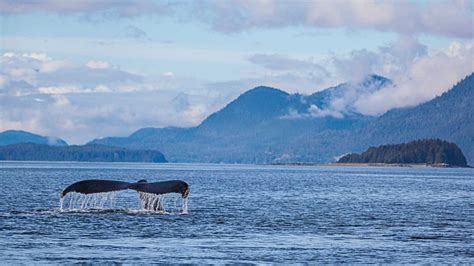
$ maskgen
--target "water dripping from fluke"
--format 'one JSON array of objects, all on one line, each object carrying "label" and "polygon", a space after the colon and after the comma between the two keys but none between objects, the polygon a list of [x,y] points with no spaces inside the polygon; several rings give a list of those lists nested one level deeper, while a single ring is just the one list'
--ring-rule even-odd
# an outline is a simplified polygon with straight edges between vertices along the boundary
[{"label": "water dripping from fluke", "polygon": [[[182,198],[174,194],[156,194],[143,192],[139,192],[140,200],[140,204],[141,210],[150,211],[156,211],[166,213],[173,213],[177,211],[183,214],[187,214],[188,212],[187,202],[187,198]],[[181,201],[181,204],[178,203]]]},{"label": "water dripping from fluke", "polygon": [[104,193],[85,194],[73,193],[69,194],[67,201],[65,197],[61,197],[60,202],[61,206],[60,207],[61,211],[72,210],[98,209],[114,208],[115,202],[116,192],[102,192]]},{"label": "water dripping from fluke", "polygon": [[67,187],[60,195],[60,212],[73,211],[90,211],[113,210],[117,208],[116,203],[117,191],[131,189],[138,192],[139,200],[138,208],[130,211],[134,211],[155,212],[169,214],[188,214],[188,203],[189,187],[187,183],[183,181],[177,180],[149,183],[145,180],[141,180],[135,183],[107,180],[83,180],[75,183]]}]

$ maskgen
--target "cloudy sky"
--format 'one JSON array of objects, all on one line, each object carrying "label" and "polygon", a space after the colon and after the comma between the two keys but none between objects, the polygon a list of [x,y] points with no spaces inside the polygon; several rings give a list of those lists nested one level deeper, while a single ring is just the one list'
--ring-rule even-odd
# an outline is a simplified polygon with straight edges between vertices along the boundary
[{"label": "cloudy sky", "polygon": [[474,70],[474,0],[376,1],[367,0],[303,1],[254,0],[144,1],[108,0],[0,0],[0,130],[21,129],[41,134],[61,137],[70,143],[81,144],[95,138],[107,136],[125,136],[142,127],[193,126],[243,92],[259,85],[273,86],[287,91],[308,94],[347,81],[356,81],[368,74],[375,73],[392,79],[395,85],[357,100],[359,112],[370,115],[379,115],[391,108],[417,105],[440,94]]}]

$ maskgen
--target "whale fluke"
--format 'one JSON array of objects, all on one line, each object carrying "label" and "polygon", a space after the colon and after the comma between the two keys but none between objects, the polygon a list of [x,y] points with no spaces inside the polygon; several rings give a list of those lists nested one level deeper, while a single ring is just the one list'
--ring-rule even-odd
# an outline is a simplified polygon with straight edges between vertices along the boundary
[{"label": "whale fluke", "polygon": [[156,194],[177,193],[181,193],[183,198],[187,198],[189,193],[189,186],[186,182],[179,180],[174,180],[150,183],[145,180],[141,180],[135,183],[110,180],[84,180],[72,184],[64,189],[61,194],[61,198],[65,197],[68,192],[75,192],[85,194],[108,192],[131,189],[141,192]]},{"label": "whale fluke", "polygon": [[153,182],[155,183],[139,182],[130,184],[129,188],[140,192],[150,193],[154,194],[177,193],[181,193],[183,198],[187,197],[189,193],[189,187],[187,183],[183,181],[179,180],[169,180],[171,181]]},{"label": "whale fluke", "polygon": [[88,194],[106,192],[116,191],[128,189],[130,183],[126,182],[117,181],[109,180],[84,180],[72,184],[66,188],[64,190],[61,194],[61,197],[64,197],[67,193],[71,192],[75,192],[83,194]]}]

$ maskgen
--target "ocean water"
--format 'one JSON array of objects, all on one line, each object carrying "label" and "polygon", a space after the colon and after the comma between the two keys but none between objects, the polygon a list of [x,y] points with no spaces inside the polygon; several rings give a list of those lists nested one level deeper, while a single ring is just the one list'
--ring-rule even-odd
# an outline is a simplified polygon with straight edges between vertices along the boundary
[{"label": "ocean water", "polygon": [[[474,169],[334,167],[179,164],[91,163],[52,162],[0,162],[0,263],[87,263],[91,262],[132,263],[316,263],[474,263]],[[88,208],[60,209],[59,194],[68,184],[84,179],[107,179],[131,181],[146,179],[150,182],[174,179],[181,179],[189,183],[191,188],[187,213],[182,213],[180,199],[171,195],[166,203],[166,213],[141,210],[137,193],[133,191],[116,192],[114,200],[98,208]]]}]

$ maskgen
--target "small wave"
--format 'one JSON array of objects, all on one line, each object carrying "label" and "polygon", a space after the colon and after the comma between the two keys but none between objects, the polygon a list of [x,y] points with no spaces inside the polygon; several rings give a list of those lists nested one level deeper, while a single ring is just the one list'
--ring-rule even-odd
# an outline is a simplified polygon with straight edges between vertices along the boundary
[{"label": "small wave", "polygon": [[7,213],[7,216],[20,216],[43,215],[50,215],[73,214],[117,214],[140,215],[187,215],[187,212],[173,211],[166,211],[162,210],[158,211],[139,209],[135,209],[125,208],[121,209],[105,208],[101,209],[97,208],[77,209],[69,209],[51,208],[49,209],[44,209],[22,210],[14,210]]},{"label": "small wave", "polygon": [[157,211],[142,209],[99,209],[89,208],[87,209],[65,209],[61,210],[61,209],[56,210],[60,213],[69,214],[67,213],[78,214],[84,213],[103,214],[111,214],[109,213],[118,214],[125,214],[138,215],[142,214],[161,215],[179,215],[186,214],[188,213],[161,210]]},{"label": "small wave", "polygon": [[443,237],[439,235],[414,235],[409,237],[411,238],[409,239],[414,240],[435,240],[440,239]]}]

